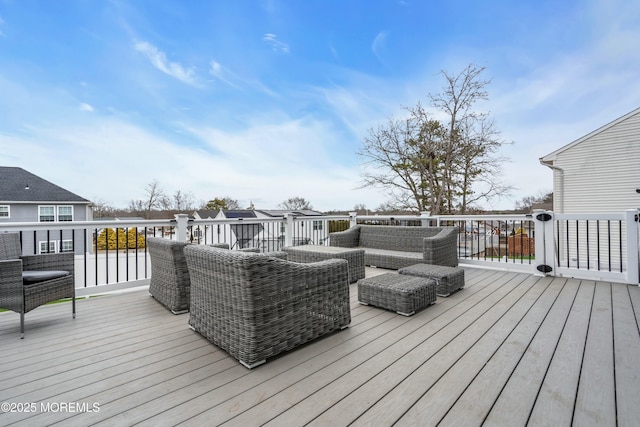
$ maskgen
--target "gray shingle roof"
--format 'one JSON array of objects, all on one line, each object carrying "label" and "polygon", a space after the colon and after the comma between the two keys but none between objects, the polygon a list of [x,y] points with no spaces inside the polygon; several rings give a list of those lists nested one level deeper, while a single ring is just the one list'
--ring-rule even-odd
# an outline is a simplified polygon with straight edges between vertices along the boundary
[{"label": "gray shingle roof", "polygon": [[[0,201],[7,202],[41,202],[90,203],[90,201],[58,186],[23,169],[18,167],[4,167],[0,166]],[[24,188],[28,185],[28,189]]]}]

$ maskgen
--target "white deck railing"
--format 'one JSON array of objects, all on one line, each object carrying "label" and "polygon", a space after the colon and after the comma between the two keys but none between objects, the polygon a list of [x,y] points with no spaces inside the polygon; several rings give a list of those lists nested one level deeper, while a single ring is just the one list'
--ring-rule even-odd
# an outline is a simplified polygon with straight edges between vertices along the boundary
[{"label": "white deck railing", "polygon": [[151,274],[151,264],[145,246],[98,249],[95,238],[106,228],[113,235],[116,228],[126,232],[134,228],[143,236],[152,235],[200,244],[227,242],[232,249],[255,246],[263,251],[278,250],[285,246],[304,244],[329,245],[329,232],[345,229],[358,223],[423,226],[454,225],[460,228],[458,251],[460,264],[522,272],[638,284],[638,210],[630,210],[623,213],[562,215],[551,212],[537,212],[532,215],[501,215],[431,216],[426,213],[414,216],[348,215],[313,217],[297,217],[226,219],[189,220],[187,215],[177,215],[175,220],[142,220],[32,223],[0,223],[0,232],[20,232],[25,253],[37,253],[44,248],[70,248],[61,242],[73,242],[72,249],[76,254],[76,288],[79,296],[146,285]]}]

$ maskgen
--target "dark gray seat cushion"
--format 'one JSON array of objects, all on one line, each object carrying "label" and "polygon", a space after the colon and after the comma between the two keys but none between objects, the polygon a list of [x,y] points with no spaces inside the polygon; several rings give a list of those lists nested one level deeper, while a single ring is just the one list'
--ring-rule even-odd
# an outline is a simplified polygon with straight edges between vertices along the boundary
[{"label": "dark gray seat cushion", "polygon": [[45,281],[67,276],[70,274],[68,271],[60,270],[46,270],[44,271],[23,271],[22,275],[23,279],[23,284],[28,285]]}]

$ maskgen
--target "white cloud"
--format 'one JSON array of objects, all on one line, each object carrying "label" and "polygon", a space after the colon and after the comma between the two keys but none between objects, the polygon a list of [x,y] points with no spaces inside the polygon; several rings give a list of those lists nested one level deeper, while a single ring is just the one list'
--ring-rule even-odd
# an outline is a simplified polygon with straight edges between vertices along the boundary
[{"label": "white cloud", "polygon": [[209,72],[212,76],[228,85],[236,88],[240,88],[239,84],[235,82],[240,82],[240,79],[233,73],[222,66],[221,64],[214,60],[210,60],[210,65]]},{"label": "white cloud", "polygon": [[187,69],[177,62],[172,62],[167,59],[166,54],[148,42],[141,41],[135,43],[135,49],[147,57],[153,66],[168,75],[188,84],[197,86],[197,82],[194,70],[192,69]]},{"label": "white cloud", "polygon": [[383,31],[378,33],[374,39],[372,43],[371,49],[375,56],[382,62],[381,51],[383,50],[389,33],[387,31]]},{"label": "white cloud", "polygon": [[167,193],[172,194],[179,190],[193,193],[197,201],[228,195],[247,207],[252,200],[257,208],[275,208],[283,201],[294,196],[305,197],[318,210],[351,209],[359,202],[374,208],[383,202],[383,196],[374,189],[356,190],[360,178],[356,167],[344,166],[328,142],[338,139],[331,126],[313,119],[270,121],[274,124],[248,124],[242,131],[225,131],[203,127],[182,130],[203,142],[198,146],[187,146],[123,120],[93,116],[87,121],[70,120],[30,129],[27,136],[11,137],[0,134],[0,151],[11,154],[0,155],[0,164],[20,166],[86,198],[102,200],[117,207],[126,207],[131,200],[144,197],[144,186],[156,178]]},{"label": "white cloud", "polygon": [[94,108],[89,104],[85,103],[81,103],[80,108],[81,111],[89,112],[93,112],[94,110]]},{"label": "white cloud", "polygon": [[278,40],[276,35],[271,33],[267,33],[263,35],[263,40],[271,47],[273,51],[279,52],[287,54],[290,53],[290,49],[289,45],[285,43]]}]

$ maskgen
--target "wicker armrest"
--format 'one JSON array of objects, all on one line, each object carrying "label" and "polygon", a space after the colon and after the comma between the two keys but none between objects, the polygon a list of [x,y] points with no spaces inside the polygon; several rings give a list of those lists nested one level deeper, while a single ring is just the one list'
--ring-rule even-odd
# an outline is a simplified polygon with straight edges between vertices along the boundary
[{"label": "wicker armrest", "polygon": [[358,247],[360,243],[360,226],[356,226],[344,231],[329,233],[329,238],[330,246],[347,247]]},{"label": "wicker armrest", "polygon": [[22,268],[22,260],[0,260],[0,299],[4,300],[9,297],[13,297],[18,296],[21,300],[23,291]]},{"label": "wicker armrest", "polygon": [[423,257],[426,263],[448,266],[457,266],[458,264],[457,249],[458,227],[444,227],[437,235],[430,237],[423,238]]},{"label": "wicker armrest", "polygon": [[74,274],[74,254],[71,252],[65,252],[61,253],[48,254],[34,255],[30,255],[22,256],[23,268],[25,271],[30,270],[60,270],[69,271],[70,274]]}]

